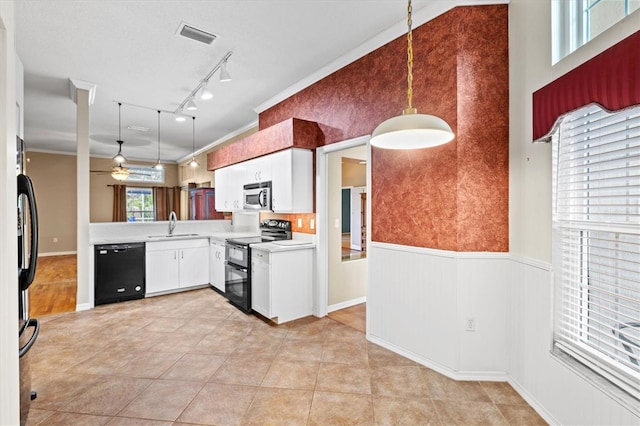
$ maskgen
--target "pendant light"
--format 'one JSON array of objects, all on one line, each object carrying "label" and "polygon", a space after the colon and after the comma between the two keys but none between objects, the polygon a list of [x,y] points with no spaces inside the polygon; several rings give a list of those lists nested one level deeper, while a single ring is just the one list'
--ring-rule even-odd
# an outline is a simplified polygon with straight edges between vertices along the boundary
[{"label": "pendant light", "polygon": [[157,162],[154,167],[154,168],[158,170],[162,170],[163,166],[160,160],[160,117],[161,111],[159,110],[157,111],[158,115],[158,129],[157,133],[158,143],[158,157]]},{"label": "pendant light", "polygon": [[121,107],[122,103],[118,102],[118,109],[119,127],[118,132],[119,130],[119,136],[117,142],[119,145],[118,153],[112,158],[115,162],[120,164],[120,166],[125,162],[127,161],[125,157],[122,154],[122,146],[123,142],[121,136]]},{"label": "pendant light", "polygon": [[192,129],[192,158],[190,162],[187,164],[193,168],[199,167],[199,163],[196,161],[195,156],[195,117],[192,117],[192,124],[193,122]]},{"label": "pendant light", "polygon": [[412,72],[413,64],[412,33],[412,1],[408,0],[408,15],[407,19],[408,29],[407,36],[408,46],[407,50],[408,54],[407,66],[408,70],[407,80],[408,86],[407,94],[408,98],[408,107],[404,110],[402,115],[391,118],[378,125],[372,134],[371,141],[372,146],[389,149],[417,149],[437,146],[449,142],[454,138],[454,134],[449,125],[442,119],[436,116],[417,113],[417,109],[412,106],[413,91],[412,90],[413,76]]},{"label": "pendant light", "polygon": [[118,165],[112,168],[111,176],[118,181],[122,181],[126,180],[129,176],[129,169],[121,165],[127,160],[122,154],[122,146],[123,142],[121,139],[121,106],[122,104],[118,102],[119,129],[119,137],[117,141],[119,145],[118,153],[112,158]]}]

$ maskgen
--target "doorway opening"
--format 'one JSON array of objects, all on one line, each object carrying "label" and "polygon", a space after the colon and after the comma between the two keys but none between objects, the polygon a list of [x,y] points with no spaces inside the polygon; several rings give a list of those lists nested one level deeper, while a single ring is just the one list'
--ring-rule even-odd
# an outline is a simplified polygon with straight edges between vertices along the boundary
[{"label": "doorway opening", "polygon": [[370,185],[369,159],[370,153],[368,142],[370,136],[366,136],[322,147],[316,150],[317,171],[316,194],[316,205],[318,228],[317,238],[318,276],[314,312],[318,316],[325,316],[330,312],[335,312],[360,305],[356,310],[364,317],[366,310],[366,296],[368,281],[368,262],[366,255],[369,237],[367,231],[370,221],[370,197],[367,197],[367,189]]}]

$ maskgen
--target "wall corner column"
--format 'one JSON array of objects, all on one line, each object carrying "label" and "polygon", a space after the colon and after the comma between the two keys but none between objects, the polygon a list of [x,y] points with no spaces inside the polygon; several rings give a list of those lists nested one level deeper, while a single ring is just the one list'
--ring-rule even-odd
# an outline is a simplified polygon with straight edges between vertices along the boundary
[{"label": "wall corner column", "polygon": [[76,247],[77,255],[77,293],[76,302],[77,306],[92,306],[93,300],[91,289],[92,280],[90,276],[90,254],[88,249],[90,242],[89,234],[90,214],[90,175],[89,171],[90,165],[90,105],[94,102],[96,85],[82,81],[70,79],[70,97],[77,104],[76,118],[77,188],[77,243]]}]

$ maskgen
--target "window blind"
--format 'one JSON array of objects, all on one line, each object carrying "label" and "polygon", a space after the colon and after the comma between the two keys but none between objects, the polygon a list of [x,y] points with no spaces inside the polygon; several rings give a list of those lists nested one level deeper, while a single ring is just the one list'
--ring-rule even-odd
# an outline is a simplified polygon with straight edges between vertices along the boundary
[{"label": "window blind", "polygon": [[554,347],[588,366],[636,398],[640,399],[640,106],[610,114],[593,104],[565,116],[553,138],[553,254],[552,258],[554,273]]}]

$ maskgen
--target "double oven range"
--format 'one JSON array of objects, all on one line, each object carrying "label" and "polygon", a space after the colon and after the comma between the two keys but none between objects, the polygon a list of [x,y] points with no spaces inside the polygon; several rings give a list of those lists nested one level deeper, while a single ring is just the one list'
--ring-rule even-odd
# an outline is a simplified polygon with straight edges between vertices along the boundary
[{"label": "double oven range", "polygon": [[225,262],[225,295],[232,304],[246,313],[251,313],[251,244],[291,239],[292,237],[291,226],[291,221],[270,219],[260,222],[261,236],[230,239],[226,239]]}]

